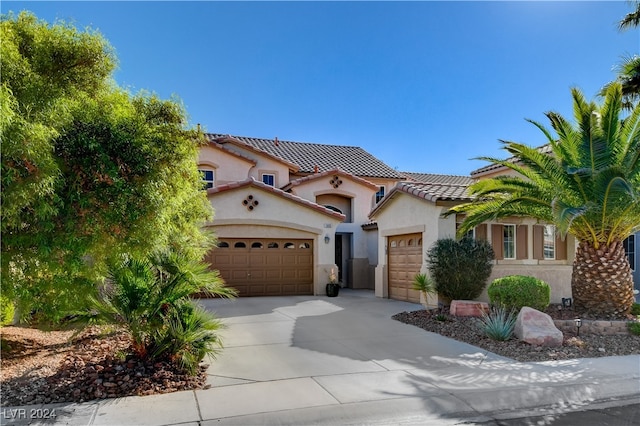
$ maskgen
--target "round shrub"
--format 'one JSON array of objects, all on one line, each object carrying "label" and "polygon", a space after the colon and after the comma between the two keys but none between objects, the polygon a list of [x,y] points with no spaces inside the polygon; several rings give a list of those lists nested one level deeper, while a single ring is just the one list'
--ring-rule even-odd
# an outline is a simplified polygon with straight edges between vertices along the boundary
[{"label": "round shrub", "polygon": [[437,293],[451,300],[469,300],[477,298],[482,292],[491,273],[494,254],[493,250],[488,242],[471,238],[465,238],[458,240],[448,238],[437,240],[427,253],[428,270],[435,283]]},{"label": "round shrub", "polygon": [[14,316],[15,309],[14,305],[8,298],[4,296],[0,296],[0,325],[7,325],[12,323]]},{"label": "round shrub", "polygon": [[550,288],[548,284],[541,280],[530,276],[512,275],[496,279],[489,286],[487,290],[490,302],[495,305],[518,311],[525,306],[542,311],[550,304]]}]

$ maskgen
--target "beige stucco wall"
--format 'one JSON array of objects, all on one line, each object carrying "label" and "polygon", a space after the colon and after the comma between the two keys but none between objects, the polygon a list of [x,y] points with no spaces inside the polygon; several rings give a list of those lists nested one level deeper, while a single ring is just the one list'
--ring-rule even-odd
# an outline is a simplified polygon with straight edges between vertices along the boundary
[{"label": "beige stucco wall", "polygon": [[[401,179],[392,179],[380,178],[368,177],[364,178],[378,187],[383,185],[385,188],[385,195],[389,193],[396,185]],[[376,190],[369,201],[369,210],[367,210],[367,215],[372,208],[376,206],[375,197],[375,193],[378,191]]]},{"label": "beige stucco wall", "polygon": [[348,270],[349,284],[354,288],[373,288],[369,270],[369,249],[367,243],[367,235],[361,226],[369,221],[368,214],[370,210],[370,202],[377,189],[343,175],[338,175],[343,184],[335,188],[330,184],[335,175],[328,175],[320,178],[304,182],[293,187],[291,192],[299,197],[313,201],[325,199],[329,197],[341,197],[345,202],[349,199],[351,210],[350,222],[342,222],[334,229],[334,233],[350,234],[351,245],[345,253],[349,253],[350,259],[347,265]]},{"label": "beige stucco wall", "polygon": [[424,255],[422,272],[426,272],[426,251],[440,238],[455,237],[455,218],[452,216],[448,218],[442,218],[441,215],[445,208],[410,195],[397,192],[385,207],[377,213],[373,219],[378,223],[378,261],[375,270],[375,294],[379,297],[388,298],[387,237],[395,235],[414,233],[422,233]]},{"label": "beige stucco wall", "polygon": [[[453,216],[445,219],[439,215],[447,209],[406,194],[397,193],[387,206],[373,218],[377,221],[379,230],[378,245],[378,264],[375,270],[375,292],[378,297],[388,297],[387,264],[387,256],[386,252],[387,236],[420,232],[423,236],[423,246],[425,255],[422,272],[427,272],[426,261],[426,253],[437,239],[455,237],[455,220]],[[575,240],[569,235],[567,241],[567,260],[536,260],[531,258],[523,260],[504,260],[494,261],[492,273],[487,282],[487,288],[493,279],[513,274],[534,276],[548,283],[551,288],[551,303],[560,303],[563,297],[571,297],[571,282],[572,264],[575,253]],[[518,222],[532,226],[538,222],[533,219],[518,219]],[[533,238],[528,238],[528,253],[532,258],[533,248]],[[433,306],[437,304],[436,298],[431,297],[423,303]],[[479,300],[488,301],[486,287]],[[491,233],[488,229],[488,237],[491,238]],[[528,235],[532,235],[531,227]]]},{"label": "beige stucco wall", "polygon": [[[512,218],[509,220],[504,220],[499,223],[513,223],[527,225],[528,229],[527,250],[529,259],[521,260],[496,260],[490,277],[487,283],[487,287],[494,279],[509,275],[524,275],[533,276],[542,280],[551,286],[551,303],[561,303],[562,297],[572,297],[571,288],[571,278],[573,261],[575,257],[576,243],[575,238],[569,235],[566,237],[567,245],[567,260],[539,260],[533,259],[533,225],[540,223],[536,219],[526,218]],[[486,287],[479,299],[483,301],[488,301],[488,297]],[[487,238],[491,243],[492,233],[490,227],[493,223],[488,223]]]},{"label": "beige stucco wall", "polygon": [[572,266],[563,263],[548,261],[547,262],[541,261],[540,264],[504,263],[494,265],[491,276],[488,280],[486,287],[478,300],[488,302],[487,288],[494,279],[510,275],[519,275],[532,276],[542,280],[550,285],[551,295],[550,299],[551,303],[561,303],[561,298],[572,297],[571,288],[571,282]]},{"label": "beige stucco wall", "polygon": [[[335,230],[340,220],[276,195],[253,186],[250,186],[215,194],[209,196],[212,205],[216,210],[216,215],[213,222],[209,224],[219,237],[238,238],[306,238],[314,240],[314,295],[325,294],[325,288],[331,268],[335,268],[334,259],[334,245],[324,243],[324,236],[328,234],[332,242],[335,237]],[[259,202],[250,212],[242,203],[249,195],[253,196],[253,200]]]},{"label": "beige stucco wall", "polygon": [[215,170],[215,184],[216,186],[231,182],[246,180],[249,176],[250,171],[253,165],[250,161],[241,158],[228,153],[223,150],[215,148],[211,146],[205,146],[200,149],[198,157],[198,166],[201,167]]},{"label": "beige stucco wall", "polygon": [[256,165],[249,171],[249,176],[253,177],[256,181],[262,182],[262,174],[266,173],[275,175],[275,187],[281,188],[289,182],[289,166],[282,162],[276,160],[271,157],[256,152],[236,145],[231,145],[230,148],[239,153],[256,161]]}]

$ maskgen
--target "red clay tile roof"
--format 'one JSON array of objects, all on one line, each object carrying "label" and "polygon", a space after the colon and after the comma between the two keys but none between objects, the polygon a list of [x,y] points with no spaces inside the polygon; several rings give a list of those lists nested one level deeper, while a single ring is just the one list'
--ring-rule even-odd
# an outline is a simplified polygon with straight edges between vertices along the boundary
[{"label": "red clay tile roof", "polygon": [[220,134],[208,134],[209,139],[219,139],[232,138],[262,152],[299,166],[299,173],[313,173],[317,171],[322,172],[339,168],[352,175],[363,177],[402,179],[401,174],[361,148],[357,147],[297,142],[226,135]]},{"label": "red clay tile roof", "polygon": [[286,159],[279,156],[263,150],[255,146],[246,143],[239,138],[230,135],[208,134],[204,134],[210,142],[223,146],[223,144],[231,143],[240,146],[242,146],[250,150],[267,156],[288,166],[290,170],[294,172],[298,172],[300,168],[298,165]]},{"label": "red clay tile roof", "polygon": [[378,230],[378,227],[377,222],[373,221],[371,221],[361,225],[361,228],[366,231],[371,230]]},{"label": "red clay tile roof", "polygon": [[400,182],[373,208],[369,215],[370,219],[387,204],[389,203],[396,193],[405,193],[413,196],[422,199],[435,203],[438,201],[466,201],[471,199],[467,193],[468,185],[443,184],[435,183]]},{"label": "red clay tile roof", "polygon": [[[496,170],[506,168],[499,164],[490,164],[483,167],[475,170],[470,173],[472,177],[478,177],[489,172]],[[544,145],[537,148],[540,152],[550,154],[552,151],[551,147],[548,143]],[[519,160],[515,157],[509,157],[506,161],[513,163],[517,162]]]},{"label": "red clay tile roof", "polygon": [[250,178],[243,181],[229,183],[208,189],[206,194],[209,196],[235,189],[250,186],[256,187],[309,208],[313,209],[319,212],[343,221],[345,220],[346,216],[342,214],[329,209],[325,207],[299,197],[258,181],[252,178]]},{"label": "red clay tile roof", "polygon": [[359,177],[353,175],[340,169],[336,168],[336,169],[326,171],[321,173],[317,173],[293,180],[283,187],[282,190],[287,191],[293,187],[310,181],[329,176],[337,175],[348,178],[362,185],[367,186],[377,191],[378,190],[378,186],[366,180]]},{"label": "red clay tile roof", "polygon": [[447,185],[470,185],[474,181],[471,177],[467,176],[446,175],[436,174],[423,173],[409,172],[400,172],[410,181],[414,181],[422,183],[440,184]]}]

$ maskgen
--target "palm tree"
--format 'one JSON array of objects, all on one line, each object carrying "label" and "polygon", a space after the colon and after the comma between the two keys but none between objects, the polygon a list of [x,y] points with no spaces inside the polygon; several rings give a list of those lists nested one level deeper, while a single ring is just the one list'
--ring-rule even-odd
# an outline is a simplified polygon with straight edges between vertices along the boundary
[{"label": "palm tree", "polygon": [[635,9],[635,10],[627,14],[619,23],[619,30],[623,31],[624,30],[638,27],[640,24],[640,1],[628,1]]},{"label": "palm tree", "polygon": [[[637,104],[640,99],[640,56],[633,55],[622,59],[622,62],[616,66],[618,74],[616,81],[622,83],[623,104],[624,108],[630,110]],[[640,1],[628,1],[635,9],[626,15],[619,23],[618,27],[620,31],[636,28],[640,25]],[[600,94],[603,95],[609,85],[606,85]]]},{"label": "palm tree", "polygon": [[515,142],[503,141],[504,147],[517,161],[480,158],[516,171],[517,176],[501,176],[476,182],[469,188],[474,200],[451,209],[445,214],[464,213],[466,217],[459,230],[460,235],[485,221],[508,216],[529,216],[555,225],[561,235],[572,234],[578,242],[571,283],[575,307],[614,317],[628,313],[634,301],[632,276],[622,243],[625,238],[640,229],[640,106],[636,105],[627,118],[621,120],[622,104],[622,89],[620,83],[613,83],[607,88],[603,105],[586,101],[580,90],[572,89],[576,125],[569,122],[558,113],[552,112],[545,113],[557,137],[541,124],[528,120],[542,131],[548,140],[550,153]]}]

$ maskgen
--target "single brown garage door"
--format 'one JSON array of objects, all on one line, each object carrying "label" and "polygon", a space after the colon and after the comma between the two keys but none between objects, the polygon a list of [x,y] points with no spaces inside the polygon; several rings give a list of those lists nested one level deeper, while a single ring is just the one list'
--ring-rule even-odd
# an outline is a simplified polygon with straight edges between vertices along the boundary
[{"label": "single brown garage door", "polygon": [[420,303],[420,292],[412,289],[412,282],[416,274],[420,272],[423,260],[422,240],[420,232],[415,234],[407,234],[388,237],[388,245],[387,249],[388,257],[388,290],[389,298],[397,300],[407,301],[416,303]]},{"label": "single brown garage door", "polygon": [[207,257],[207,261],[213,269],[218,269],[228,286],[235,288],[240,296],[308,295],[313,295],[313,240],[289,239],[219,239],[218,248],[211,251]]}]

